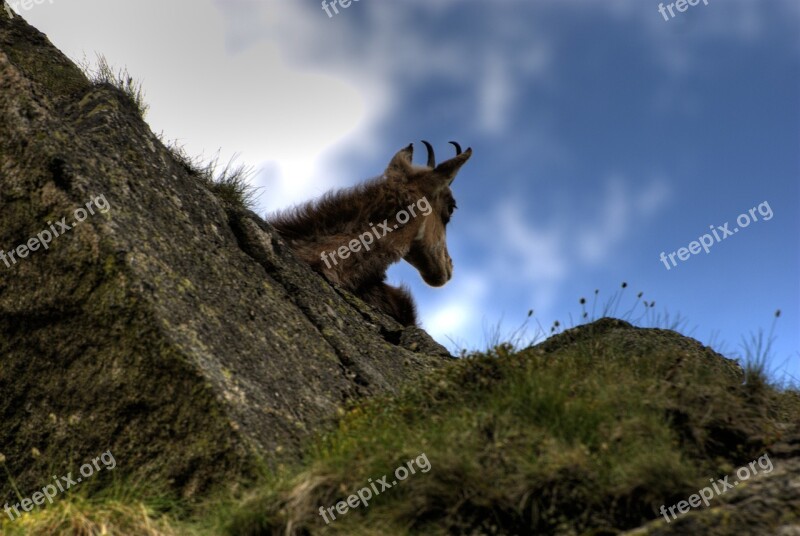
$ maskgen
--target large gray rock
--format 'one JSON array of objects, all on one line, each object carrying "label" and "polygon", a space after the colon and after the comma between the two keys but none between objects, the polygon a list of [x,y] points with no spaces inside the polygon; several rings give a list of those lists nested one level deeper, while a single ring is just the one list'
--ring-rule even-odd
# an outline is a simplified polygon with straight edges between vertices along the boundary
[{"label": "large gray rock", "polygon": [[[140,117],[134,104],[113,87],[96,87],[40,33],[17,17],[10,21],[0,9],[0,245],[10,265],[0,262],[0,453],[20,490],[34,490],[108,449],[114,453],[118,472],[163,479],[189,496],[211,483],[248,470],[257,457],[273,462],[298,454],[298,445],[352,397],[395,391],[405,379],[441,365],[450,357],[446,350],[417,328],[407,329],[329,284],[294,258],[273,230],[254,213],[221,202],[167,150]],[[73,226],[77,209],[91,201],[94,214],[35,251],[16,250],[43,231],[59,230],[58,220]],[[0,504],[13,497],[10,482],[0,477]]]}]

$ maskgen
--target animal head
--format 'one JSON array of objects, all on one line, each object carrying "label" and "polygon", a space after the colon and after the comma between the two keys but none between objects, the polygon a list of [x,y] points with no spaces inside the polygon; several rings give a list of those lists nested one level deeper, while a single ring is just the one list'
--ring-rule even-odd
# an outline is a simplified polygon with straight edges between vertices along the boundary
[{"label": "animal head", "polygon": [[[472,151],[470,147],[464,152],[458,143],[452,142],[456,150],[456,156],[437,165],[433,148],[428,142],[422,141],[428,152],[427,166],[418,166],[413,164],[413,144],[397,152],[389,163],[385,173],[387,180],[403,183],[414,198],[422,212],[416,217],[413,228],[415,233],[408,252],[403,258],[418,270],[426,283],[436,287],[444,285],[452,277],[453,263],[448,251],[446,241],[446,228],[456,208],[456,202],[450,187],[461,167],[471,157]],[[422,200],[428,205],[425,209],[421,204]]]}]

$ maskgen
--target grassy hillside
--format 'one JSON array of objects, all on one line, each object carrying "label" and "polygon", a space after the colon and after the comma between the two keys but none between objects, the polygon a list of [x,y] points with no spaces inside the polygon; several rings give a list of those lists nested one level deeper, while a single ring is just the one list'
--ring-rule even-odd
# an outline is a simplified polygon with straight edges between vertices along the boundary
[{"label": "grassy hillside", "polygon": [[[368,401],[343,411],[337,427],[308,447],[303,465],[267,471],[259,482],[232,486],[200,505],[183,504],[178,498],[152,499],[118,486],[118,491],[95,498],[69,496],[54,505],[2,525],[4,534],[235,534],[306,534],[612,534],[659,517],[659,506],[676,504],[706,485],[710,477],[720,477],[757,458],[784,435],[786,424],[800,419],[799,393],[770,387],[761,371],[750,369],[744,383],[735,366],[691,340],[665,330],[642,330],[607,318],[558,335],[535,347],[513,352],[507,344],[466,358],[407,388],[399,396]],[[343,514],[334,507],[360,491],[369,506],[350,498],[355,507]]]}]

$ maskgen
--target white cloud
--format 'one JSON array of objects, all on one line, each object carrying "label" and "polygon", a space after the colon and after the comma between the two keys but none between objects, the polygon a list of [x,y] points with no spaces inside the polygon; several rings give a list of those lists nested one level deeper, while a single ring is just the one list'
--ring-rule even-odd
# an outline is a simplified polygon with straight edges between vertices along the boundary
[{"label": "white cloud", "polygon": [[[547,223],[535,223],[533,209],[522,204],[518,198],[508,198],[500,201],[482,224],[472,228],[473,237],[488,251],[489,265],[500,281],[523,282],[537,286],[547,286],[562,283],[576,268],[596,266],[605,262],[648,221],[653,218],[669,199],[670,191],[667,181],[652,180],[638,190],[622,177],[614,176],[604,181],[604,190],[597,201],[586,198],[575,203],[567,212],[556,215]],[[591,207],[584,211],[582,205]]]},{"label": "white cloud", "polygon": [[[190,153],[211,155],[221,147],[222,161],[238,152],[244,162],[270,168],[258,181],[272,194],[264,196],[265,208],[274,209],[316,195],[329,188],[355,182],[331,164],[340,147],[349,147],[351,154],[370,155],[387,144],[378,135],[378,126],[395,111],[401,92],[439,78],[475,88],[457,109],[475,110],[478,130],[491,135],[502,133],[514,116],[526,81],[546,83],[557,58],[550,27],[530,27],[537,9],[594,9],[618,18],[640,17],[653,44],[653,51],[673,73],[688,73],[699,60],[689,53],[696,41],[715,35],[730,35],[751,40],[765,31],[765,12],[761,4],[750,0],[730,0],[725,4],[702,6],[716,14],[679,37],[654,9],[647,11],[632,0],[601,3],[592,0],[548,1],[537,7],[521,0],[502,2],[487,11],[481,33],[439,32],[434,26],[475,7],[451,0],[436,2],[418,0],[372,5],[361,1],[330,20],[321,9],[277,0],[174,0],[166,3],[148,0],[132,3],[79,0],[42,4],[24,12],[24,16],[49,35],[60,48],[75,59],[97,50],[144,81],[153,129],[183,143]],[[795,20],[800,14],[796,0],[779,2]]]},{"label": "white cloud", "polygon": [[699,11],[677,13],[675,18],[665,21],[656,9],[658,4],[654,2],[652,12],[642,11],[641,17],[647,29],[646,33],[654,56],[671,75],[678,77],[684,77],[705,69],[712,67],[707,56],[696,52],[705,48],[708,42],[731,40],[750,44],[763,37],[766,32],[776,28],[774,24],[776,20],[787,23],[786,29],[791,28],[793,20],[795,28],[800,21],[800,11],[797,0],[777,0],[769,3],[750,0],[727,0],[723,2],[709,2],[707,6],[702,3],[690,9]]},{"label": "white cloud", "polygon": [[[24,14],[30,22],[46,33],[61,50],[74,59],[94,59],[94,51],[104,54],[112,65],[127,68],[134,77],[143,81],[150,110],[147,119],[155,132],[163,132],[168,140],[177,140],[192,155],[211,157],[219,150],[221,161],[227,161],[236,153],[241,161],[265,170],[258,182],[269,193],[261,198],[270,209],[300,201],[336,185],[337,176],[325,172],[324,156],[338,140],[359,128],[366,119],[368,103],[364,91],[346,78],[289,65],[284,60],[285,52],[280,44],[261,41],[239,48],[229,46],[230,35],[220,11],[210,0],[158,2],[151,0],[124,3],[84,0],[40,5]],[[288,8],[281,19],[272,13],[274,23],[288,22],[294,12]],[[220,4],[220,8],[231,8],[232,4]]]},{"label": "white cloud", "polygon": [[550,283],[563,280],[568,273],[567,251],[566,247],[567,243],[564,231],[553,225],[546,228],[534,226],[525,215],[525,208],[516,200],[506,200],[496,207],[489,224],[485,226],[483,236],[487,246],[496,248],[499,256],[495,258],[498,269],[510,272],[526,281],[533,283]]},{"label": "white cloud", "polygon": [[651,180],[643,190],[637,196],[634,201],[634,206],[640,218],[649,217],[665,206],[670,200],[672,196],[672,191],[667,180],[662,177],[658,177]]},{"label": "white cloud", "polygon": [[652,180],[641,190],[637,192],[620,177],[613,177],[605,182],[605,194],[597,205],[596,218],[592,218],[578,229],[575,238],[577,258],[588,265],[595,265],[607,262],[644,223],[651,219],[668,201],[671,191],[666,180]]},{"label": "white cloud", "polygon": [[443,340],[454,334],[462,333],[474,330],[476,321],[484,310],[483,301],[490,299],[489,292],[490,286],[489,281],[485,274],[468,271],[464,271],[443,289],[441,293],[430,307],[430,312],[424,317],[424,325],[427,331],[436,339]]},{"label": "white cloud", "polygon": [[506,128],[514,95],[513,81],[503,56],[498,54],[487,60],[487,67],[479,85],[479,98],[478,117],[480,127],[488,133],[493,134],[503,132]]},{"label": "white cloud", "polygon": [[599,202],[596,208],[597,214],[596,219],[591,219],[583,225],[576,235],[575,239],[578,258],[588,264],[596,264],[605,260],[617,244],[624,239],[630,225],[632,203],[624,185],[619,178],[612,178],[606,182],[604,198]]}]

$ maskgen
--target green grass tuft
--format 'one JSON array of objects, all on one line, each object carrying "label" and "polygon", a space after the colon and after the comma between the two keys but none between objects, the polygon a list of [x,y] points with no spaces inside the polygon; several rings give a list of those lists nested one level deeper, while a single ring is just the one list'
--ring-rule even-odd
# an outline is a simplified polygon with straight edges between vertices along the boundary
[{"label": "green grass tuft", "polygon": [[57,495],[52,504],[44,504],[12,521],[4,514],[0,520],[0,534],[11,536],[171,536],[189,534],[190,527],[177,519],[184,516],[185,505],[175,497],[153,485],[129,482],[120,482],[115,480],[111,485],[97,492],[89,485]]},{"label": "green grass tuft", "polygon": [[253,210],[259,195],[258,189],[249,183],[254,173],[254,167],[235,163],[236,156],[223,166],[220,163],[218,154],[207,162],[203,163],[202,159],[190,157],[183,147],[174,141],[165,144],[175,160],[191,175],[197,178],[202,182],[219,198],[225,202],[237,207],[247,210]]},{"label": "green grass tuft", "polygon": [[[207,162],[189,156],[183,147],[175,142],[165,142],[162,136],[158,136],[179,164],[188,172],[202,181],[218,198],[234,206],[249,210],[254,209],[258,198],[257,189],[249,184],[255,170],[250,166],[235,163],[235,157],[224,166],[220,164],[218,155]],[[77,64],[93,85],[110,85],[123,93],[135,106],[143,120],[149,109],[141,81],[135,80],[126,69],[116,69],[111,66],[103,55],[98,54],[94,64],[84,58]]]},{"label": "green grass tuft", "polygon": [[141,117],[144,118],[149,110],[149,106],[146,102],[142,82],[133,78],[129,73],[126,68],[116,69],[110,66],[106,59],[103,55],[98,54],[96,58],[96,63],[93,64],[85,58],[77,63],[78,65],[93,85],[109,85],[117,89],[127,96],[134,104]]}]

